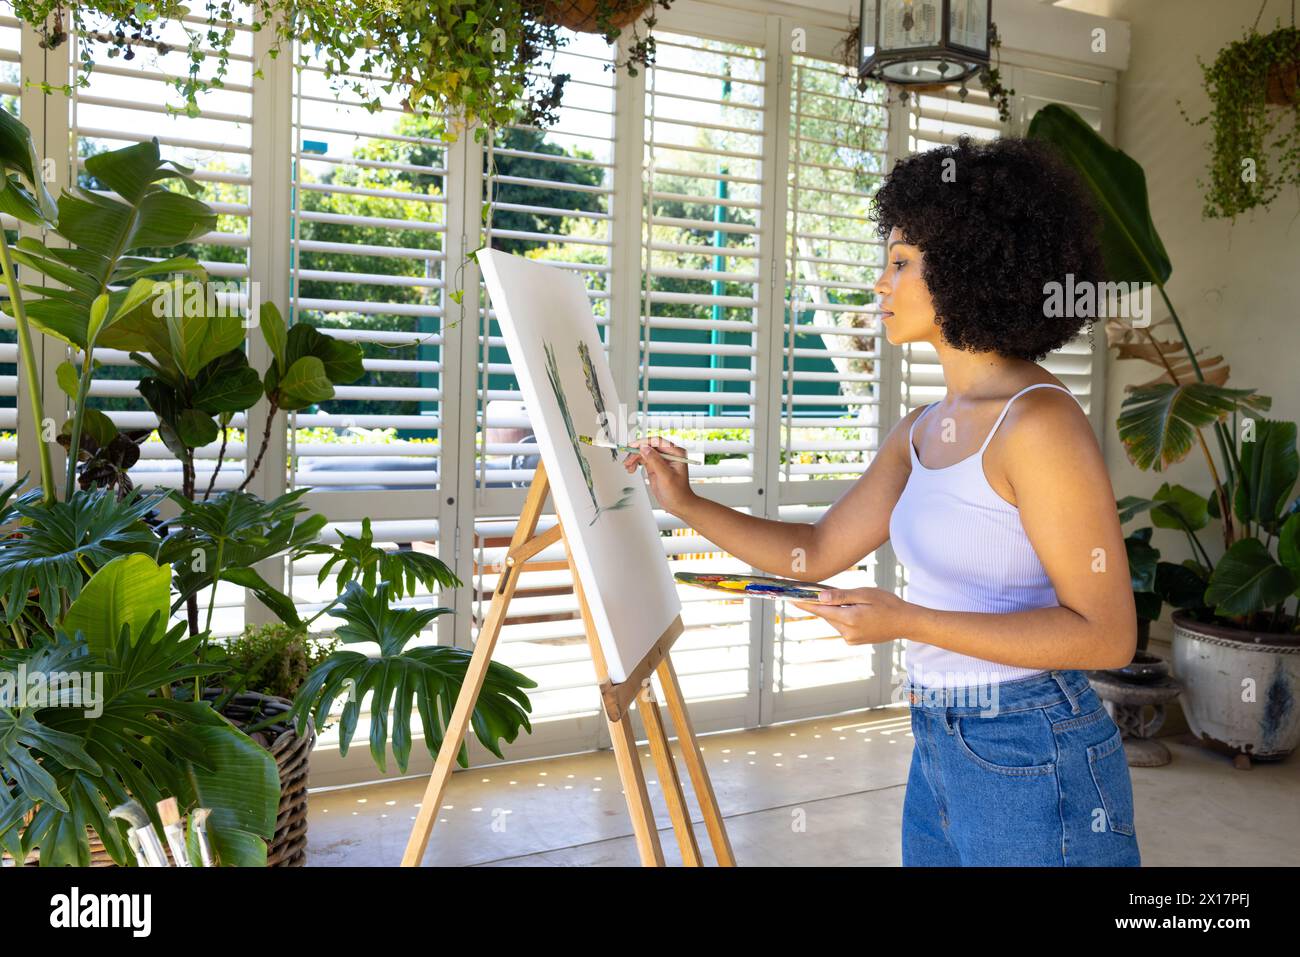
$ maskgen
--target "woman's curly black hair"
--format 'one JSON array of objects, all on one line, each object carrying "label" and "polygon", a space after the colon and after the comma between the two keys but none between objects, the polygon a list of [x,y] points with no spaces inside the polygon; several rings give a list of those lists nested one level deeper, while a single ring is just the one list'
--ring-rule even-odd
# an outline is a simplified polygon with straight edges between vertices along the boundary
[{"label": "woman's curly black hair", "polygon": [[1101,220],[1079,175],[1044,142],[1008,137],[981,144],[961,135],[953,146],[941,147],[898,161],[872,200],[871,215],[883,240],[895,225],[900,228],[904,241],[919,248],[924,256],[923,278],[931,295],[943,339],[954,348],[1037,361],[1069,341],[1093,319],[1086,317],[1048,317],[1046,283],[1066,284],[1070,273],[1075,284],[1103,281],[1104,271],[1099,238]]}]

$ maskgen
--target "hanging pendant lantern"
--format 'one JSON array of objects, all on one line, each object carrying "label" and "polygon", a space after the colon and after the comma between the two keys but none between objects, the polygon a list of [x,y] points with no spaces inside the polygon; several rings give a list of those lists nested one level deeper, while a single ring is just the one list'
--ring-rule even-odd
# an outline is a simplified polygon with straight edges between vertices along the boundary
[{"label": "hanging pendant lantern", "polygon": [[859,75],[862,82],[873,80],[901,86],[939,86],[964,82],[990,64],[991,0],[860,0]]}]

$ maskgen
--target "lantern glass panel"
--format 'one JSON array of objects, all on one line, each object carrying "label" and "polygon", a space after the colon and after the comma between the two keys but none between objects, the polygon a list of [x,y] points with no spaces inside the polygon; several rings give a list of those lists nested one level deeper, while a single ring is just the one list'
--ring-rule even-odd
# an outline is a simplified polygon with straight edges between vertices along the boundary
[{"label": "lantern glass panel", "polygon": [[860,36],[861,42],[859,63],[874,55],[877,42],[878,3],[874,0],[862,0],[860,22],[861,27]]},{"label": "lantern glass panel", "polygon": [[952,43],[986,52],[988,51],[988,29],[989,19],[988,0],[952,0],[950,10],[950,24],[949,35]]},{"label": "lantern glass panel", "polygon": [[941,5],[940,0],[880,0],[882,5],[879,46],[882,51],[902,50],[918,47],[937,46],[940,42],[940,21]]}]

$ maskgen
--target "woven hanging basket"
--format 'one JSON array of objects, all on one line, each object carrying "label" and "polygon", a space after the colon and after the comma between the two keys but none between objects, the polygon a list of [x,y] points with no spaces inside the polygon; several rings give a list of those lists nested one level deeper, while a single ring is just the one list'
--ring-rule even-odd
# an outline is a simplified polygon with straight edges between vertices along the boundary
[{"label": "woven hanging basket", "polygon": [[1288,64],[1278,64],[1269,69],[1265,102],[1272,105],[1288,106],[1300,102],[1300,49],[1297,49],[1296,59]]},{"label": "woven hanging basket", "polygon": [[[596,12],[601,0],[548,0],[541,5],[540,18],[546,22],[578,32],[599,33]],[[610,26],[621,29],[635,22],[651,4],[649,0],[604,0],[608,5],[614,7],[610,17]]]},{"label": "woven hanging basket", "polygon": [[[271,725],[253,734],[260,744],[263,738],[277,765],[281,789],[274,836],[268,844],[267,866],[280,867],[305,865],[307,836],[307,785],[309,758],[316,736],[314,721],[309,720],[307,737],[299,737],[288,721]],[[245,692],[233,697],[223,713],[241,728],[273,713],[286,713],[293,705],[288,699],[251,692]],[[117,866],[96,833],[89,831],[92,868]],[[39,851],[33,851],[25,862],[30,865],[39,863]],[[205,698],[215,699],[221,691],[216,688],[205,691]],[[171,862],[171,854],[164,841],[164,850]]]}]

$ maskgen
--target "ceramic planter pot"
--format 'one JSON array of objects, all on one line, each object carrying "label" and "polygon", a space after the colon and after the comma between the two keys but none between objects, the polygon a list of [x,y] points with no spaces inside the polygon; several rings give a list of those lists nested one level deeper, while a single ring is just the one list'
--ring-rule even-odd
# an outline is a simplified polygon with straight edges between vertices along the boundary
[{"label": "ceramic planter pot", "polygon": [[1181,702],[1192,733],[1215,746],[1259,760],[1282,760],[1300,745],[1300,637],[1251,631],[1200,622],[1180,610],[1173,613],[1173,669],[1183,689]]}]

